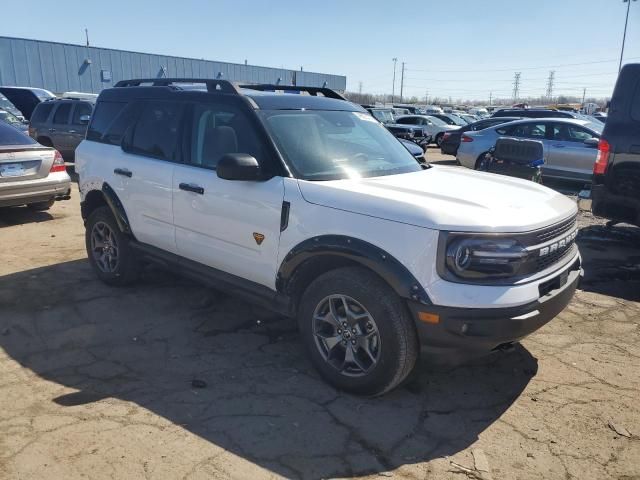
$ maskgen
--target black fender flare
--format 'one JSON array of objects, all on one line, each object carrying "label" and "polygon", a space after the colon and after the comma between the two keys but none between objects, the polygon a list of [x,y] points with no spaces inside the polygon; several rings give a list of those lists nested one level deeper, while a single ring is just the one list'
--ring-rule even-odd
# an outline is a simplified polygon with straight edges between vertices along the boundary
[{"label": "black fender flare", "polygon": [[122,232],[131,235],[132,233],[126,212],[122,203],[116,193],[110,185],[105,182],[102,186],[102,192],[106,202],[112,212],[119,227]]},{"label": "black fender flare", "polygon": [[102,185],[100,190],[94,189],[88,192],[85,197],[83,202],[81,202],[81,214],[85,222],[94,208],[100,205],[106,204],[111,211],[121,232],[132,235],[132,231],[123,205],[118,196],[111,186],[105,182]]},{"label": "black fender flare", "polygon": [[402,263],[382,249],[361,239],[340,235],[323,235],[310,238],[298,244],[284,257],[277,274],[276,287],[279,292],[290,295],[294,288],[293,281],[297,269],[309,260],[315,257],[337,256],[353,261],[373,271],[387,282],[400,297],[419,302],[426,305],[432,305],[428,295],[420,283],[415,277]]}]

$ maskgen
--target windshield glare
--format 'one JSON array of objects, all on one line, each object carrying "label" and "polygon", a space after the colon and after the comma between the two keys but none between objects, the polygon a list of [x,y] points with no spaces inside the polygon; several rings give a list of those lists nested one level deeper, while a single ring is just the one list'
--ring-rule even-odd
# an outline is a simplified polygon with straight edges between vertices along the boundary
[{"label": "windshield glare", "polygon": [[343,111],[262,111],[260,113],[267,129],[290,167],[298,178],[309,180],[329,180],[380,176],[418,171],[422,169],[418,162],[398,140],[382,125],[366,113]]}]

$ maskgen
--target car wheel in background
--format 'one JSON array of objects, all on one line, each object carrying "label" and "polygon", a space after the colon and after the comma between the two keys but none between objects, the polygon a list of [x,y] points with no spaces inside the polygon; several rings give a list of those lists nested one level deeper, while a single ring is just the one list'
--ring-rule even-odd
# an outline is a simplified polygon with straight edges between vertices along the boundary
[{"label": "car wheel in background", "polygon": [[129,243],[129,237],[121,232],[109,208],[105,207],[99,207],[89,217],[86,223],[85,240],[86,248],[90,264],[100,279],[107,284],[115,286],[123,286],[131,283],[137,279],[139,272],[139,262]]},{"label": "car wheel in background", "polygon": [[487,153],[489,153],[488,151],[486,152],[484,152],[480,155],[479,156],[476,161],[474,167],[475,170],[480,170],[482,162],[484,159]]},{"label": "car wheel in background", "polygon": [[438,133],[435,138],[435,142],[438,147],[440,147],[441,144],[443,139],[443,133]]},{"label": "car wheel in background", "polygon": [[346,267],[325,273],[312,282],[302,296],[299,311],[299,323],[303,341],[313,363],[323,378],[337,388],[356,394],[380,395],[399,385],[409,374],[415,365],[418,355],[418,340],[414,325],[406,306],[397,294],[381,279],[366,269],[358,267]]}]

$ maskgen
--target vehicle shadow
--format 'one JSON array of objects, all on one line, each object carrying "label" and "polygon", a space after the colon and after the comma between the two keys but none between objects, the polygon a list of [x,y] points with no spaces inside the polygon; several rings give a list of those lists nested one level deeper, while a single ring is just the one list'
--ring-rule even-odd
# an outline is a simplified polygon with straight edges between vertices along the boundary
[{"label": "vehicle shadow", "polygon": [[20,225],[30,223],[39,223],[49,221],[55,219],[52,215],[46,211],[35,211],[28,208],[28,207],[23,206],[21,207],[4,207],[0,208],[0,228],[16,225]]},{"label": "vehicle shadow", "polygon": [[611,228],[601,225],[591,225],[580,230],[577,240],[583,259],[583,267],[585,275],[580,287],[583,290],[632,301],[640,301],[640,228],[629,226],[618,226]]},{"label": "vehicle shadow", "polygon": [[[136,287],[113,289],[97,281],[86,260],[77,260],[0,277],[0,346],[10,357],[45,380],[78,390],[53,399],[57,409],[81,408],[110,397],[132,402],[224,449],[287,478],[319,478],[372,474],[448,456],[467,448],[512,405],[537,371],[537,360],[520,345],[512,351],[446,371],[422,365],[407,385],[380,398],[361,398],[338,392],[319,379],[303,352],[293,322],[156,269],[148,269]],[[98,410],[87,408],[84,417]]]}]

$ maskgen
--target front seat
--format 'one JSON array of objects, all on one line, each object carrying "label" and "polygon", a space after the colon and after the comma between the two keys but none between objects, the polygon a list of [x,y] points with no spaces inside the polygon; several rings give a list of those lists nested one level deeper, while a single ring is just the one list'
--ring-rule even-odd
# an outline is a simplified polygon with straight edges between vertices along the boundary
[{"label": "front seat", "polygon": [[220,159],[226,154],[233,153],[238,153],[238,144],[236,132],[232,127],[226,126],[220,126],[206,131],[205,136],[202,157],[202,165],[209,168],[215,168]]}]

